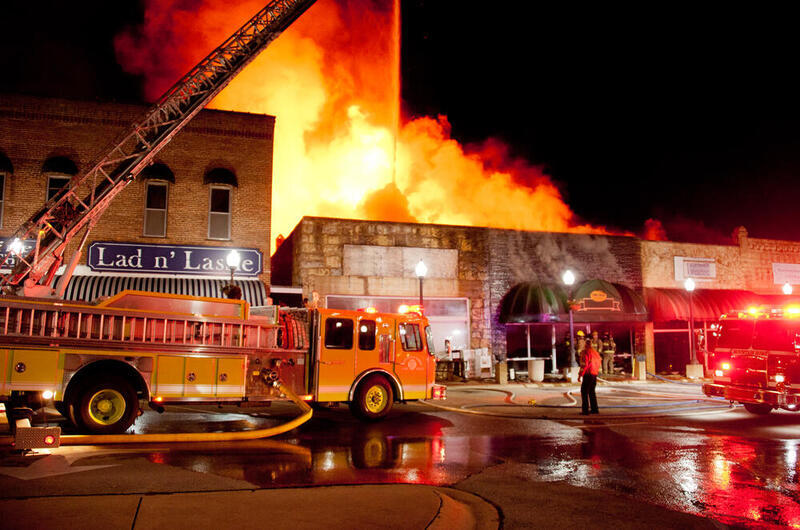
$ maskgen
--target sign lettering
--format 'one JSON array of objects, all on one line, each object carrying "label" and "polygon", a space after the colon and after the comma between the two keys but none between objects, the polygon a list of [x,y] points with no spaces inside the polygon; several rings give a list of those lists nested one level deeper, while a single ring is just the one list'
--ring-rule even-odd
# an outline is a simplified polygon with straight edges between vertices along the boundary
[{"label": "sign lettering", "polygon": [[[234,249],[225,247],[177,246],[170,245],[100,242],[95,241],[90,245],[87,258],[87,264],[93,271],[177,274],[213,275],[217,276],[229,274],[231,269],[227,266],[226,256]],[[263,260],[262,254],[258,249],[236,248],[241,257],[240,266],[234,271],[238,277],[254,277],[261,273]]]}]

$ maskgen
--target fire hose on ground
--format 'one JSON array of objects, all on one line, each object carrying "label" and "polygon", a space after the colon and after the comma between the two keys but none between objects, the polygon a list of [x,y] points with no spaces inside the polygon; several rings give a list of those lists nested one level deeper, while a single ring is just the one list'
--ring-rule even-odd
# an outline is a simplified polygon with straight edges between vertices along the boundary
[{"label": "fire hose on ground", "polygon": [[[107,444],[142,443],[208,442],[216,442],[259,439],[275,436],[289,431],[305,423],[312,417],[313,411],[310,406],[280,381],[275,381],[273,386],[301,408],[301,415],[283,424],[267,428],[241,431],[209,433],[172,433],[93,435],[65,435],[60,437],[60,445],[84,445]],[[10,445],[14,439],[10,437],[0,438],[0,445]]]}]

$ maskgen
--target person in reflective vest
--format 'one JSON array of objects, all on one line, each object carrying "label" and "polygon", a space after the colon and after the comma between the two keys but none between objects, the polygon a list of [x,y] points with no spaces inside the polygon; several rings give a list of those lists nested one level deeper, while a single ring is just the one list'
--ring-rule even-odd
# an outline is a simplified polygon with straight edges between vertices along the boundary
[{"label": "person in reflective vest", "polygon": [[597,376],[601,368],[601,360],[600,355],[590,342],[584,351],[582,367],[579,373],[578,381],[582,382],[581,387],[581,395],[582,415],[595,414],[599,413],[596,391]]},{"label": "person in reflective vest", "polygon": [[602,373],[609,375],[614,375],[614,357],[616,353],[616,345],[612,335],[609,332],[603,335],[602,346]]}]

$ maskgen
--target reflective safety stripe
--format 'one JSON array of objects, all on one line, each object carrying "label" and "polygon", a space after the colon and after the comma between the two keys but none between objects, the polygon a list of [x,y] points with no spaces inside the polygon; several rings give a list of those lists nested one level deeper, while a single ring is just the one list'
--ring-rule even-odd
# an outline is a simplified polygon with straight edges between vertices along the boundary
[{"label": "reflective safety stripe", "polygon": [[47,383],[35,382],[37,383],[25,382],[19,383],[11,382],[8,387],[12,390],[41,391],[50,390],[55,392],[57,385],[51,382]]},{"label": "reflective safety stripe", "polygon": [[244,395],[244,387],[241,385],[217,385],[217,394],[229,394]]},{"label": "reflective safety stripe", "polygon": [[196,394],[212,396],[214,395],[214,385],[203,385],[187,384],[185,387],[185,395]]},{"label": "reflective safety stripe", "polygon": [[157,393],[162,394],[178,394],[180,395],[183,391],[183,384],[159,384],[157,387]]}]

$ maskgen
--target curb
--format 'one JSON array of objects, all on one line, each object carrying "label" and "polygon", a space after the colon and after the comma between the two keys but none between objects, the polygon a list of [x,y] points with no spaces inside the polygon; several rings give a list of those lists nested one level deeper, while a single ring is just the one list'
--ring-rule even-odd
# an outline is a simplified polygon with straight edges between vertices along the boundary
[{"label": "curb", "polygon": [[479,529],[495,529],[500,528],[500,518],[498,510],[487,501],[471,493],[449,488],[433,488],[440,497],[442,503],[438,512],[427,528],[433,530],[468,529],[472,528]]}]

